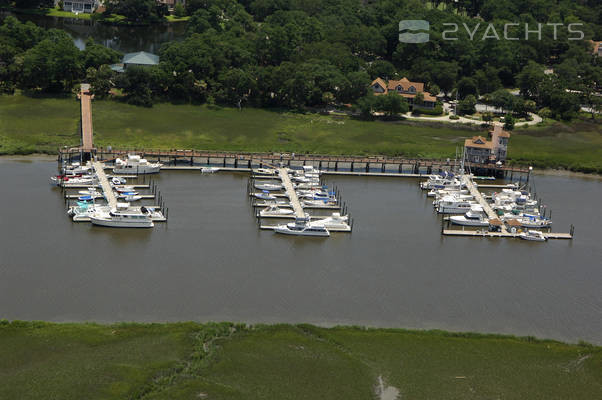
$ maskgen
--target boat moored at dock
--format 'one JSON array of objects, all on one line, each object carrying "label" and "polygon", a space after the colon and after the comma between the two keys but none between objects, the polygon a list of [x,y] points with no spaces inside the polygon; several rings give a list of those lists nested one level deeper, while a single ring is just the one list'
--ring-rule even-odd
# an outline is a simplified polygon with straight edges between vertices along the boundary
[{"label": "boat moored at dock", "polygon": [[150,174],[159,173],[161,169],[162,163],[149,163],[146,159],[142,158],[138,155],[128,154],[126,161],[119,158],[115,159],[115,165],[113,169],[113,173],[118,174]]}]

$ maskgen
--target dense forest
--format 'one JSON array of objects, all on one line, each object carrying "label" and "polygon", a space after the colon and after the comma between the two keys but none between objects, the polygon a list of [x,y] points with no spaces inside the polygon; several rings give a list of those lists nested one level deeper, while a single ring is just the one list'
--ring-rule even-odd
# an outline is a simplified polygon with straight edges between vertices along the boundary
[{"label": "dense forest", "polygon": [[[45,91],[69,91],[78,80],[89,79],[97,96],[104,96],[113,86],[122,91],[125,101],[150,107],[154,101],[192,102],[293,108],[322,107],[328,104],[354,104],[364,111],[375,108],[402,112],[405,106],[392,99],[376,101],[368,91],[371,80],[377,77],[392,79],[404,77],[426,83],[425,90],[436,93],[440,91],[463,102],[464,107],[478,97],[513,112],[540,111],[550,117],[571,119],[583,104],[599,108],[599,96],[594,95],[602,80],[602,60],[592,54],[592,39],[602,39],[602,3],[598,0],[472,0],[447,1],[389,0],[363,1],[359,0],[188,0],[184,12],[189,15],[188,36],[183,40],[165,44],[160,51],[160,65],[149,68],[128,68],[124,74],[115,74],[106,66],[120,57],[114,52],[92,43],[81,53],[64,32],[53,30],[45,31],[30,24],[22,24],[8,16],[0,29],[0,90],[11,93],[16,88]],[[420,44],[399,42],[399,21],[408,19],[423,19],[430,22],[430,42]],[[152,12],[153,0],[112,0],[108,7],[136,16],[138,7]],[[460,27],[454,34],[459,40],[445,40],[442,32],[452,21]],[[522,40],[503,40],[504,23],[514,23],[512,35]],[[537,23],[544,24],[540,41],[535,33],[525,40],[525,23],[530,31],[537,28]],[[568,30],[568,24],[582,23],[583,39]],[[486,28],[490,23],[503,39],[488,38]],[[519,88],[522,95],[520,101],[503,88]],[[555,28],[550,23],[564,24]]]}]

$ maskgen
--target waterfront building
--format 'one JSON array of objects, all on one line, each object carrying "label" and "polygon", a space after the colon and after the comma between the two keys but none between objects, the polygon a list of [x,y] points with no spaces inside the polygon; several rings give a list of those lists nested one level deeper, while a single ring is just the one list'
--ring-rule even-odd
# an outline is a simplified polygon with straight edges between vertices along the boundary
[{"label": "waterfront building", "polygon": [[504,162],[507,157],[507,149],[510,133],[504,130],[501,125],[496,125],[489,133],[491,140],[488,140],[481,136],[476,136],[465,140],[466,160],[470,162],[477,163]]},{"label": "waterfront building", "polygon": [[77,13],[92,13],[96,10],[99,5],[99,0],[66,0],[63,4],[63,10],[72,12]]},{"label": "waterfront building", "polygon": [[[416,107],[428,109],[432,109],[436,107],[437,98],[430,93],[424,91],[424,82],[413,82],[404,77],[400,80],[390,80],[386,81],[380,78],[377,78],[372,82],[371,87],[375,95],[387,94],[387,93],[392,92],[396,93],[405,98],[412,107]],[[415,98],[420,92],[423,96],[423,100],[422,104],[415,104]]]},{"label": "waterfront building", "polygon": [[151,66],[159,64],[159,56],[145,51],[139,51],[141,52],[129,53],[125,54],[121,63],[111,65],[110,68],[117,72],[124,72],[128,66]]}]

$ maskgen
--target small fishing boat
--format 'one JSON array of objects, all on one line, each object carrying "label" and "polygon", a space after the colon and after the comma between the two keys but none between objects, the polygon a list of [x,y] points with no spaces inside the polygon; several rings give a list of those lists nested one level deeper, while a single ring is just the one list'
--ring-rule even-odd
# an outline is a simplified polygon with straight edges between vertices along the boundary
[{"label": "small fishing boat", "polygon": [[113,189],[118,192],[120,193],[133,192],[134,190],[134,186],[130,185],[125,185],[127,186],[114,186]]},{"label": "small fishing boat", "polygon": [[146,159],[142,158],[138,155],[128,154],[126,161],[119,158],[115,159],[115,165],[113,169],[113,173],[120,174],[150,174],[159,173],[161,169],[162,165],[161,163],[149,163]]},{"label": "small fishing boat", "polygon": [[266,183],[255,183],[254,186],[257,189],[262,190],[273,191],[282,190],[283,188],[284,187],[280,184]]},{"label": "small fishing boat", "polygon": [[293,214],[294,214],[294,210],[290,209],[281,208],[274,204],[275,205],[270,205],[268,206],[259,213],[261,217],[272,216],[289,216]]},{"label": "small fishing boat", "polygon": [[275,169],[263,168],[259,168],[257,169],[253,169],[252,171],[254,175],[265,175],[272,176],[277,174],[277,170]]},{"label": "small fishing boat", "polygon": [[309,218],[310,217],[306,216],[302,218],[296,218],[295,222],[289,223],[290,224],[279,225],[274,228],[274,231],[277,233],[291,235],[304,236],[325,237],[329,237],[330,235],[329,231],[323,226],[312,226],[309,222]]},{"label": "small fishing boat", "polygon": [[276,197],[270,194],[269,191],[265,190],[260,193],[255,193],[253,194],[254,196],[255,197],[262,200],[276,200]]},{"label": "small fishing boat", "polygon": [[547,241],[547,237],[540,231],[534,230],[528,230],[519,234],[519,237],[524,240],[543,242]]},{"label": "small fishing boat", "polygon": [[201,173],[214,173],[219,171],[221,169],[218,167],[202,167],[201,169]]},{"label": "small fishing boat", "polygon": [[126,179],[125,178],[117,177],[112,177],[111,179],[111,183],[114,185],[123,185],[127,183]]}]

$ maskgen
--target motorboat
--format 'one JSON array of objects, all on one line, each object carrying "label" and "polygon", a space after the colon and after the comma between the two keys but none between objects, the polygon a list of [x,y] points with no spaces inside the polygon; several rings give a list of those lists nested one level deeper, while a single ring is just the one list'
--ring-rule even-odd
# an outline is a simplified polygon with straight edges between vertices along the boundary
[{"label": "motorboat", "polygon": [[137,201],[143,199],[141,198],[143,197],[136,192],[124,192],[126,193],[121,193],[118,197],[121,199],[125,200],[127,202],[132,202]]},{"label": "motorboat", "polygon": [[201,169],[201,173],[214,173],[219,171],[221,169],[218,167],[202,167]]},{"label": "motorboat", "polygon": [[486,217],[483,210],[482,206],[478,205],[473,205],[470,210],[463,215],[459,216],[452,216],[449,218],[451,223],[456,225],[467,226],[479,226],[477,227],[489,226],[489,221]]},{"label": "motorboat", "polygon": [[268,207],[272,205],[275,205],[282,208],[282,207],[291,208],[292,206],[290,202],[289,201],[281,200],[267,200],[263,202],[258,202],[253,205],[256,207],[264,207],[262,208]]},{"label": "motorboat", "polygon": [[85,186],[94,186],[98,184],[98,180],[97,180],[96,176],[74,176],[72,177],[63,175],[59,175],[51,178],[51,183],[58,186],[70,187]]},{"label": "motorboat", "polygon": [[270,194],[269,191],[265,190],[260,193],[254,193],[253,196],[259,199],[264,200],[276,200],[276,197]]},{"label": "motorboat", "polygon": [[162,165],[161,163],[149,163],[146,159],[142,158],[138,155],[128,154],[126,161],[119,158],[115,159],[115,165],[113,169],[113,173],[120,174],[148,174],[159,173],[161,169]]},{"label": "motorboat", "polygon": [[126,179],[121,177],[112,177],[111,179],[111,183],[114,185],[123,185],[127,183]]},{"label": "motorboat", "polygon": [[314,225],[310,224],[308,216],[300,218],[296,218],[294,222],[287,224],[275,226],[274,231],[278,233],[290,235],[305,236],[330,237],[330,232],[324,226]]},{"label": "motorboat", "polygon": [[262,217],[266,217],[271,216],[271,217],[284,216],[289,216],[294,214],[294,211],[291,209],[281,208],[274,204],[268,206],[264,209],[260,211],[259,215]]},{"label": "motorboat", "polygon": [[276,169],[264,168],[260,168],[256,169],[253,169],[252,172],[255,175],[265,175],[272,176],[277,174],[277,170]]},{"label": "motorboat", "polygon": [[314,220],[309,222],[312,227],[319,226],[325,227],[329,230],[344,231],[351,231],[351,228],[348,222],[348,216],[341,216],[340,213],[334,213],[330,216],[322,219]]},{"label": "motorboat", "polygon": [[125,186],[114,186],[113,189],[119,193],[134,192],[135,187],[131,185],[127,185]]},{"label": "motorboat", "polygon": [[520,218],[516,218],[520,223],[522,227],[529,228],[547,228],[551,227],[552,223],[551,219],[542,218],[538,216],[526,214],[523,214]]},{"label": "motorboat", "polygon": [[518,235],[521,239],[525,240],[543,242],[547,241],[547,237],[540,231],[534,230],[528,230],[525,232],[523,232]]},{"label": "motorboat", "polygon": [[437,212],[447,214],[464,214],[469,211],[474,203],[470,201],[458,198],[454,196],[444,196],[439,202],[437,206]]},{"label": "motorboat", "polygon": [[462,190],[440,189],[432,189],[427,193],[427,197],[441,197],[447,195],[453,195],[458,194],[465,195],[469,194],[469,190]]},{"label": "motorboat", "polygon": [[151,212],[145,207],[140,207],[140,209],[133,209],[129,207],[124,207],[122,208],[118,206],[117,208],[107,211],[98,209],[90,215],[90,220],[93,225],[108,227],[131,228],[150,228],[154,226],[151,216]]},{"label": "motorboat", "polygon": [[262,190],[273,191],[282,190],[284,185],[280,184],[268,183],[255,183],[254,186],[257,189]]},{"label": "motorboat", "polygon": [[[91,221],[91,217],[93,214],[98,212],[103,213],[107,213],[111,211],[109,206],[83,202],[78,202],[75,206],[70,207],[67,213],[72,218],[74,222],[86,222]],[[149,214],[152,221],[165,221],[166,219],[161,211],[153,208],[145,206],[144,207]],[[126,203],[118,203],[118,207],[120,210],[124,210],[128,209],[138,213],[142,211],[142,207],[133,207]]]},{"label": "motorboat", "polygon": [[329,208],[335,206],[337,206],[337,202],[336,199],[322,199],[318,200],[303,200],[302,203],[303,208],[304,207],[321,208]]},{"label": "motorboat", "polygon": [[92,172],[93,172],[93,168],[90,164],[89,161],[86,165],[82,165],[78,162],[75,162],[69,165],[65,165],[62,169],[62,174],[68,176],[88,174]]}]

